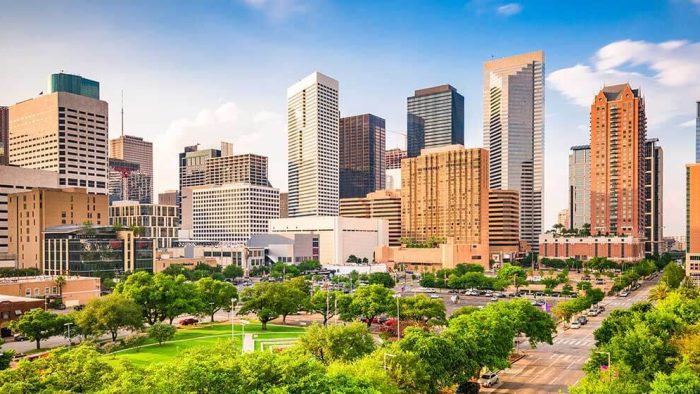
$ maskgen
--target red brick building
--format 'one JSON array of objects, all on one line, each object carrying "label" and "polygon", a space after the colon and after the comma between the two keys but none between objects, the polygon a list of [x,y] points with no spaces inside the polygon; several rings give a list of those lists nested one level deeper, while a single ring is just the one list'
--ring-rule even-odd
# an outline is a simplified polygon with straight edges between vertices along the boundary
[{"label": "red brick building", "polygon": [[557,259],[575,258],[581,261],[585,261],[595,257],[604,257],[614,261],[620,262],[635,263],[644,258],[644,242],[638,238],[627,236],[570,237],[558,236],[551,234],[542,234],[539,239],[540,248],[538,258]]}]

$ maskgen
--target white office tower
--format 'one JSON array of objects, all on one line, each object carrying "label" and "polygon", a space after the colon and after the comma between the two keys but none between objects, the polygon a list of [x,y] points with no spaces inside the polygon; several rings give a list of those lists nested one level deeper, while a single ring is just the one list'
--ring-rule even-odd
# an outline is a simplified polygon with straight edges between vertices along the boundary
[{"label": "white office tower", "polygon": [[339,211],[339,128],[338,81],[315,71],[287,89],[288,110],[288,184],[289,194],[288,201],[289,217],[316,216],[337,216]]},{"label": "white office tower", "polygon": [[505,189],[518,191],[520,195],[520,238],[529,244],[536,253],[538,246],[538,239],[542,229],[544,173],[544,53],[540,51],[487,61],[484,65],[483,135],[484,147],[489,150],[489,181],[491,189]]}]

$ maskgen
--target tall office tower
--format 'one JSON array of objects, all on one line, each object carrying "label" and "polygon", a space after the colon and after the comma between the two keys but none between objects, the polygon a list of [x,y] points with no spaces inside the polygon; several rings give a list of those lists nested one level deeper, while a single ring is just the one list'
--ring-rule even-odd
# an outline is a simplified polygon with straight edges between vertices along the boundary
[{"label": "tall office tower", "polygon": [[177,190],[167,190],[163,192],[158,194],[158,204],[161,205],[171,205],[176,206],[178,202],[179,198],[178,197],[179,191]]},{"label": "tall office tower", "polygon": [[686,264],[686,275],[692,279],[696,285],[700,286],[700,163],[686,164]]},{"label": "tall office tower", "polygon": [[340,216],[345,217],[374,218],[386,219],[388,223],[389,237],[388,235],[389,246],[400,246],[401,230],[401,193],[397,190],[379,190],[369,193],[366,197],[354,198],[342,198],[340,201]]},{"label": "tall office tower", "polygon": [[288,210],[288,193],[280,193],[280,218],[285,218],[289,217]]},{"label": "tall office tower", "polygon": [[288,170],[289,204],[288,208],[290,217],[312,216],[338,216],[339,182],[339,118],[338,81],[315,71],[287,89],[288,114]]},{"label": "tall office tower", "polygon": [[70,224],[82,225],[88,221],[93,225],[106,225],[108,221],[108,203],[106,195],[100,195],[88,194],[85,188],[66,188],[62,189],[34,188],[34,189],[10,195],[8,199],[8,230],[9,252],[17,257],[17,268],[42,268],[41,262],[44,256],[44,231],[49,227]]},{"label": "tall office tower", "polygon": [[570,217],[569,210],[570,209],[566,208],[558,212],[557,217],[557,224],[561,225],[562,229],[566,229],[570,228]]},{"label": "tall office tower", "polygon": [[340,198],[363,197],[374,191],[384,189],[385,181],[385,120],[372,114],[364,114],[355,116],[341,118],[339,124],[339,175],[340,187],[339,194]]},{"label": "tall office tower", "polygon": [[227,156],[215,157],[205,159],[205,171],[204,184],[213,185],[219,185],[227,183],[248,183],[263,186],[269,186],[268,175],[268,157],[254,154],[231,155]]},{"label": "tall office tower", "polygon": [[173,247],[178,236],[177,232],[178,224],[177,207],[173,205],[165,205],[141,203],[137,201],[119,201],[109,207],[109,224],[130,227],[134,226],[143,227],[143,237],[153,239],[154,243],[157,248],[168,248]]},{"label": "tall office tower", "polygon": [[437,148],[425,149],[419,157],[406,159],[402,161],[401,216],[404,236],[419,241],[424,241],[432,236],[453,238],[455,244],[477,244],[485,247],[485,252],[479,255],[488,262],[489,223],[488,152],[484,149],[466,149],[459,144]]},{"label": "tall office tower", "polygon": [[393,148],[385,151],[385,170],[400,169],[401,167],[401,160],[407,157],[407,152],[399,148]]},{"label": "tall office tower", "polygon": [[[114,158],[124,160],[130,162],[139,164],[141,173],[148,175],[153,180],[153,146],[152,142],[144,141],[143,138],[125,135],[110,140],[110,158]],[[153,190],[149,190],[149,196],[153,196]],[[150,203],[150,201],[143,203]]]},{"label": "tall office tower", "polygon": [[696,137],[696,163],[700,163],[700,101],[697,101],[696,104]]},{"label": "tall office tower", "polygon": [[9,108],[4,106],[0,106],[0,165],[5,165],[9,164]]},{"label": "tall office tower", "polygon": [[569,156],[569,191],[568,195],[569,199],[569,223],[572,229],[583,229],[585,223],[590,225],[590,200],[591,194],[590,171],[591,167],[590,156],[590,145],[572,146]]},{"label": "tall office tower", "polygon": [[198,186],[206,184],[206,163],[207,159],[221,157],[221,149],[211,149],[199,150],[198,145],[194,145],[185,147],[183,152],[179,153],[179,189],[181,193],[184,187]]},{"label": "tall office tower", "polygon": [[489,221],[488,225],[489,231],[489,245],[490,255],[498,255],[502,262],[505,257],[512,258],[514,254],[520,251],[519,216],[520,216],[519,199],[519,192],[512,190],[505,190],[495,189],[489,191]]},{"label": "tall office tower", "polygon": [[140,164],[119,159],[113,158],[109,158],[109,169],[108,192],[110,205],[116,201],[136,201],[145,204],[150,204],[152,200],[152,194],[153,185],[151,176],[141,171]]},{"label": "tall office tower", "polygon": [[590,126],[591,134],[591,234],[628,235],[639,238],[644,237],[645,209],[646,202],[644,186],[645,164],[646,121],[644,100],[639,89],[633,89],[627,84],[605,87],[597,94],[591,106]]},{"label": "tall office tower", "polygon": [[421,149],[457,144],[464,145],[464,97],[453,87],[449,85],[441,85],[414,91],[414,96],[407,97],[407,137],[408,157],[416,157],[421,154]]},{"label": "tall office tower", "polygon": [[59,173],[59,187],[86,187],[89,193],[107,194],[108,166],[108,103],[99,99],[99,83],[78,76],[66,74],[53,74],[49,80],[49,93],[12,105],[9,110],[9,128],[10,164],[22,167],[55,171]]},{"label": "tall office tower", "polygon": [[645,141],[644,152],[645,167],[644,186],[645,208],[645,252],[647,255],[662,254],[662,245],[664,241],[663,234],[663,150],[659,143],[659,139],[649,139]]},{"label": "tall office tower", "polygon": [[542,230],[544,172],[544,52],[536,51],[531,53],[523,54],[489,61],[484,64],[483,119],[483,136],[484,148],[489,150],[490,188],[516,190],[520,193],[520,237],[530,245],[535,253],[538,248],[538,238]]}]

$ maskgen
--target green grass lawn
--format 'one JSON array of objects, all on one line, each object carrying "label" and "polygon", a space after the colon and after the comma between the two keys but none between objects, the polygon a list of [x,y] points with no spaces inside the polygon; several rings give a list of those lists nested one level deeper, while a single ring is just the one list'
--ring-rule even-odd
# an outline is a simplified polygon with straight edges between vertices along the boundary
[{"label": "green grass lawn", "polygon": [[[125,359],[135,364],[143,366],[167,360],[186,350],[197,347],[205,347],[231,340],[231,324],[215,324],[196,327],[178,329],[173,340],[160,346],[154,341],[149,339],[146,346],[124,350],[105,356],[111,359]],[[278,341],[286,342],[295,339],[304,334],[304,328],[286,326],[268,325],[266,331],[262,331],[260,323],[251,323],[245,327],[245,334],[254,334],[256,343],[255,350],[263,350],[268,344]],[[239,350],[242,346],[242,331],[240,325],[234,325],[234,343]]]}]

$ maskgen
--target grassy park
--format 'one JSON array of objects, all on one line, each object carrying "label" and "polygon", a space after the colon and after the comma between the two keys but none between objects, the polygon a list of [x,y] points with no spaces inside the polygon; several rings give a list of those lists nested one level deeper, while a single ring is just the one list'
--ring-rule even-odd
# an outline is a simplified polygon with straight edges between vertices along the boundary
[{"label": "grassy park", "polygon": [[[214,324],[178,329],[172,340],[159,346],[156,341],[150,339],[142,346],[115,352],[106,356],[112,359],[124,359],[138,365],[144,366],[173,358],[181,352],[193,348],[210,346],[220,342],[226,342],[231,340],[231,324]],[[260,323],[251,323],[245,327],[245,334],[252,334],[255,341],[255,350],[265,350],[271,347],[284,346],[294,341],[305,332],[304,328],[285,326],[280,326],[268,324],[267,331],[262,331]],[[242,325],[234,325],[234,343],[237,348],[242,349]]]}]

